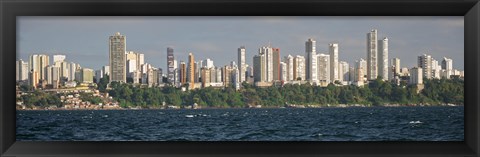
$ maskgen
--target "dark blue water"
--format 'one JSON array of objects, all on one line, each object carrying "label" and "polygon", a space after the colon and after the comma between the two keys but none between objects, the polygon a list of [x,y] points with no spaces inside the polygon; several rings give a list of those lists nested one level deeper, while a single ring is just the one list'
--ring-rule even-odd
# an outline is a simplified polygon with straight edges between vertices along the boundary
[{"label": "dark blue water", "polygon": [[464,107],[374,107],[372,108],[329,108],[307,109],[211,109],[189,110],[134,110],[112,111],[17,111],[17,123],[16,132],[18,141],[181,141],[185,140],[190,141],[464,141]]}]

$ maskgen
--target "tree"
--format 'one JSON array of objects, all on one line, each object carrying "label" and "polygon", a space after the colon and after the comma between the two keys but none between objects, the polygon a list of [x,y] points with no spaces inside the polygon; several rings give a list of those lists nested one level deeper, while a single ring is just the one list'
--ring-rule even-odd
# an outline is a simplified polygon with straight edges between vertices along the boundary
[{"label": "tree", "polygon": [[99,80],[99,82],[97,82],[97,86],[99,91],[101,92],[105,92],[108,84],[109,82],[109,75],[105,75],[104,77]]},{"label": "tree", "polygon": [[23,84],[19,86],[19,89],[23,92],[32,91],[33,87],[32,89],[32,86],[25,84]]}]

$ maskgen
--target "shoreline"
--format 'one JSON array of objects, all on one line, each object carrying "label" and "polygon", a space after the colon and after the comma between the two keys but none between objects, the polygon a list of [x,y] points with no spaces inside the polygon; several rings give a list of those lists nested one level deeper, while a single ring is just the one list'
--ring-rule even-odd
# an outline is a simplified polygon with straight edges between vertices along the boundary
[{"label": "shoreline", "polygon": [[449,104],[424,105],[412,104],[407,105],[391,104],[379,106],[371,106],[354,104],[350,105],[342,104],[343,105],[323,106],[315,106],[311,105],[296,107],[274,106],[276,107],[245,107],[241,108],[235,107],[228,107],[224,108],[216,107],[189,108],[113,108],[93,109],[89,108],[81,109],[64,108],[46,109],[21,109],[17,108],[16,111],[93,111],[97,110],[100,111],[115,110],[119,111],[128,110],[191,110],[214,109],[285,109],[292,108],[301,109],[324,108],[364,108],[387,107],[393,107],[391,108],[400,107],[462,107],[465,105]]}]

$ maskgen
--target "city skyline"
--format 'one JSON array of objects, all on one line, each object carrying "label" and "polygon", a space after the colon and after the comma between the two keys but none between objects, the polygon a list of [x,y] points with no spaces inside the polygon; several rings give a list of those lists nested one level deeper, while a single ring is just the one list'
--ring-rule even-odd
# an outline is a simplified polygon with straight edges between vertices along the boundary
[{"label": "city skyline", "polygon": [[[453,65],[455,69],[463,70],[463,17],[368,17],[352,18],[344,17],[340,18],[324,17],[234,17],[230,19],[223,17],[155,17],[151,18],[143,17],[135,18],[117,17],[113,18],[99,17],[77,17],[69,19],[55,17],[20,17],[19,22],[17,59],[28,60],[28,56],[32,54],[63,54],[67,56],[66,60],[79,63],[84,67],[99,69],[103,66],[108,64],[108,46],[104,45],[109,41],[104,38],[80,41],[85,38],[105,34],[109,36],[118,31],[128,37],[127,44],[127,51],[133,51],[145,54],[145,63],[167,70],[167,47],[173,47],[175,51],[175,60],[187,62],[187,54],[191,52],[201,60],[209,58],[215,61],[216,66],[226,65],[233,61],[237,61],[237,49],[241,46],[245,46],[246,64],[253,65],[253,56],[257,54],[258,48],[269,45],[280,49],[282,59],[286,55],[305,55],[304,41],[308,38],[312,38],[317,41],[316,45],[317,53],[323,53],[328,54],[328,43],[339,43],[339,61],[346,61],[351,65],[360,58],[366,59],[366,41],[365,34],[372,29],[378,29],[378,39],[389,38],[389,58],[401,58],[403,67],[411,67],[416,66],[417,61],[415,57],[426,53],[439,60],[445,57],[453,59]],[[142,27],[149,23],[159,22],[157,21],[170,22],[172,26],[180,24],[196,23],[199,29],[193,30],[183,29],[184,33],[178,34],[180,29],[172,27],[174,35],[157,36],[158,40],[149,39],[163,29],[152,30],[138,29],[128,30],[128,26],[132,24]],[[321,25],[330,21],[333,25],[347,22],[356,23],[374,22],[370,24],[364,24],[350,30],[341,27],[337,29],[323,29],[303,30]],[[49,33],[53,30],[58,30],[57,33],[52,33],[52,40],[35,40],[41,33]],[[88,29],[75,31],[70,28],[68,33],[62,33],[67,25],[74,25]],[[118,24],[118,28],[110,28],[108,32],[93,33],[105,29],[104,23]],[[290,26],[303,26],[296,29],[290,29],[288,33],[284,31],[286,24]],[[86,21],[107,20],[94,26]],[[391,28],[386,26],[404,22],[404,27],[396,25]],[[411,49],[419,49],[419,51],[407,53]],[[68,38],[73,34],[77,34],[76,38]],[[265,24],[270,24],[269,29],[265,29]],[[140,36],[147,32],[154,35],[150,35]],[[335,35],[328,35],[328,32],[338,33]],[[172,41],[161,44],[161,40],[168,41]],[[314,24],[308,27],[301,24]],[[403,30],[412,33],[399,33]],[[188,40],[181,37],[194,37]],[[71,43],[83,43],[72,46]],[[222,40],[221,36],[229,36]],[[408,36],[416,36],[416,38],[408,38]],[[229,24],[217,26],[215,24]],[[199,31],[196,33],[189,33],[192,31]],[[202,37],[211,37],[199,40]],[[423,29],[423,32],[415,32]],[[444,28],[439,30],[433,28]],[[261,33],[262,29],[266,33]],[[156,48],[151,48],[152,44]],[[309,35],[305,36],[306,31]]]}]

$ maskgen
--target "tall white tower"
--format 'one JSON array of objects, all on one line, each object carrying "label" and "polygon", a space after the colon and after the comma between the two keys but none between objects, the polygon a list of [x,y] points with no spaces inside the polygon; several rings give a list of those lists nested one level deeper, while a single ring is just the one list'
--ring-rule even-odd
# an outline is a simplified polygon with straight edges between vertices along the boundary
[{"label": "tall white tower", "polygon": [[239,80],[240,82],[244,82],[246,77],[245,76],[246,69],[245,60],[246,60],[245,57],[245,48],[244,46],[240,46],[242,47],[238,48],[238,60],[239,68],[238,66],[239,70]]},{"label": "tall white tower", "polygon": [[389,63],[388,54],[388,38],[385,37],[383,40],[378,40],[378,68],[379,70],[378,75],[382,77],[383,80],[388,80],[388,72],[389,66],[388,61]]},{"label": "tall white tower", "polygon": [[418,56],[418,67],[421,68],[422,68],[423,78],[430,79],[432,78],[432,57],[430,55],[424,54],[422,56]]},{"label": "tall white tower", "polygon": [[266,82],[270,82],[273,81],[273,49],[270,47],[261,47],[259,50],[259,54],[262,55],[264,55],[265,69],[265,80]]},{"label": "tall white tower", "polygon": [[334,82],[338,80],[343,80],[341,79],[340,78],[339,69],[338,52],[338,43],[332,43],[330,44],[329,45],[330,63],[330,79],[333,83]]},{"label": "tall white tower", "polygon": [[377,53],[378,48],[377,43],[377,31],[378,30],[374,29],[370,31],[372,32],[367,33],[367,79],[370,80],[374,80],[377,78],[378,74],[378,66],[377,60],[378,51]]},{"label": "tall white tower", "polygon": [[448,80],[453,73],[453,60],[448,58],[444,57],[442,62],[442,66],[441,66],[444,71],[445,69],[444,75],[443,73],[443,77],[447,78]]}]

